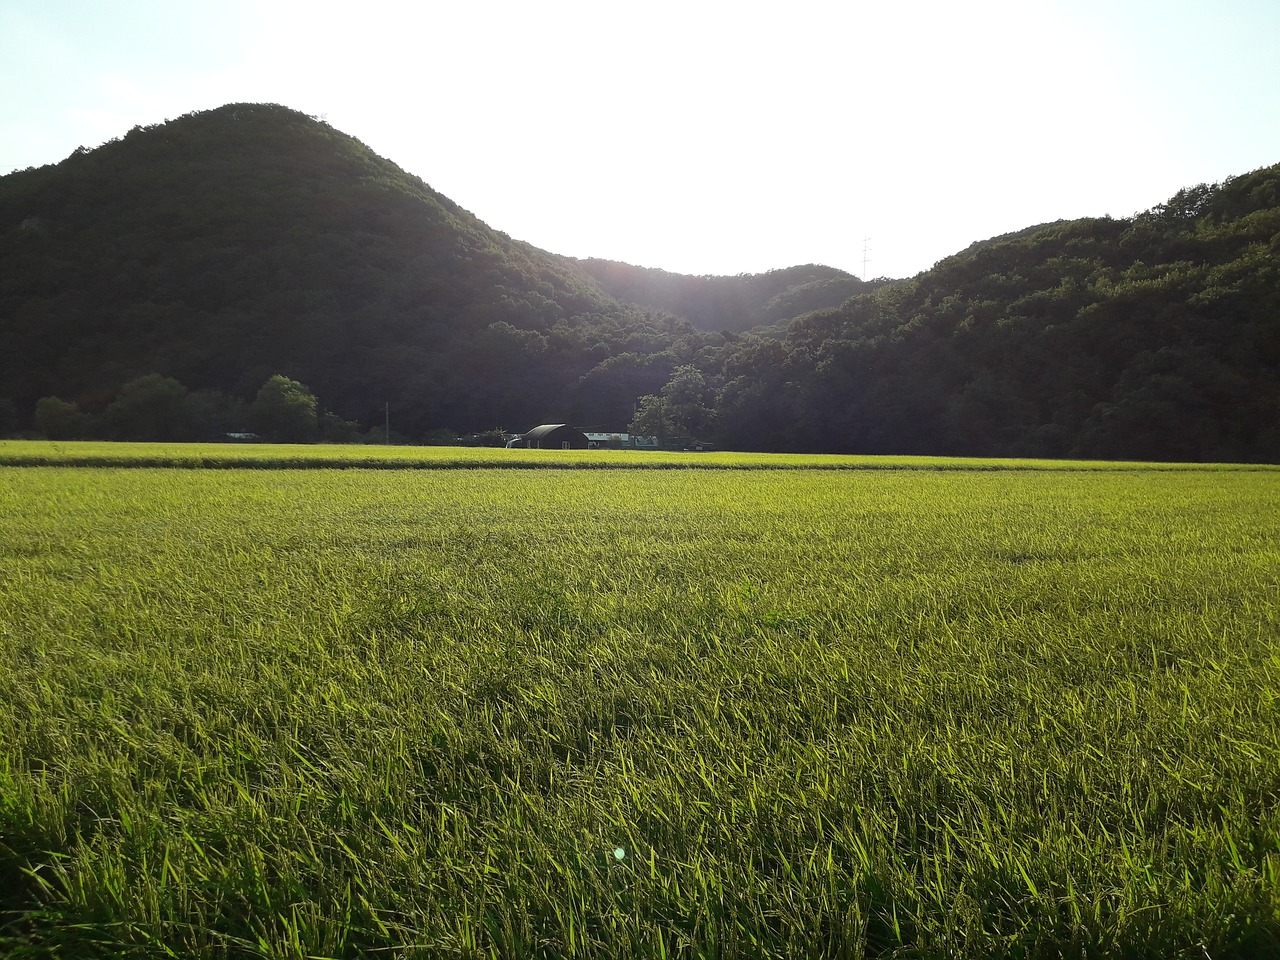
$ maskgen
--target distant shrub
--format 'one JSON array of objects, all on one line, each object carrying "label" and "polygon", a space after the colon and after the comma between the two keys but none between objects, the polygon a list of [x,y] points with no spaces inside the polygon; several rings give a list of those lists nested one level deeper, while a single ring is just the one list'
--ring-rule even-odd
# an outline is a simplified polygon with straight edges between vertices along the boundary
[{"label": "distant shrub", "polygon": [[75,402],[63,400],[57,396],[43,397],[37,402],[34,413],[36,429],[50,440],[86,439],[91,435],[93,427],[93,419],[79,408]]}]

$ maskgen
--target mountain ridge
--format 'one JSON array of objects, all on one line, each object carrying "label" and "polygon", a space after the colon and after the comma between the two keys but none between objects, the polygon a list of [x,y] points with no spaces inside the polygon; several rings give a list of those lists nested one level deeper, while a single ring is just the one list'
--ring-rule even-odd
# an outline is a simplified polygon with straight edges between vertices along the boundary
[{"label": "mountain ridge", "polygon": [[0,177],[0,370],[0,403],[15,411],[11,428],[30,429],[36,400],[56,394],[92,415],[104,411],[126,385],[148,375],[168,376],[231,411],[276,373],[307,383],[334,414],[373,426],[390,406],[406,438],[564,420],[609,431],[643,427],[675,438],[702,437],[743,449],[1280,459],[1280,435],[1266,424],[1280,419],[1279,166],[1187,189],[1134,218],[1058,221],[977,242],[907,281],[867,281],[812,263],[738,277],[695,277],[601,260],[565,258],[509,237],[359,142],[312,117],[277,105],[233,104],[142,128],[61,162]]},{"label": "mountain ridge", "polygon": [[[558,323],[568,326],[561,341],[595,336],[612,352],[661,353],[641,327],[663,329],[669,320],[623,305],[568,259],[539,249],[486,226],[458,204],[322,121],[278,105],[232,104],[130,132],[93,150],[77,150],[62,163],[0,177],[0,334],[16,347],[0,370],[13,401],[27,409],[39,395],[61,391],[93,408],[130,377],[160,371],[189,385],[247,395],[272,373],[283,372],[307,381],[349,416],[368,420],[388,401],[410,408],[425,405],[408,395],[443,353],[468,353],[461,342],[495,326],[513,363],[551,347],[507,328],[547,338]],[[511,416],[509,397],[474,403],[437,395],[411,428],[449,423],[468,430]],[[601,412],[578,409],[561,385],[526,383],[530,407],[597,420]],[[560,344],[565,378],[585,377],[604,356],[591,356],[594,344]],[[369,383],[376,368],[397,388],[375,390]],[[477,369],[474,383],[499,372]]]}]

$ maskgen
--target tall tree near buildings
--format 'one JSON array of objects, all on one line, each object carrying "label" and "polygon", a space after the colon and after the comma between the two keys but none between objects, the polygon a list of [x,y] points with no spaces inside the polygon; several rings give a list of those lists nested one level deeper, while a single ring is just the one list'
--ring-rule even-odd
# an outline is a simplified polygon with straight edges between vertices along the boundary
[{"label": "tall tree near buildings", "polygon": [[631,433],[648,436],[657,436],[668,442],[682,444],[708,437],[714,428],[715,413],[709,403],[711,392],[701,371],[693,365],[684,365],[677,368],[658,396],[640,397],[631,427]]},{"label": "tall tree near buildings", "polygon": [[251,422],[256,432],[272,442],[285,442],[302,443],[315,441],[318,432],[317,399],[304,384],[281,375],[274,375],[259,390],[250,410]]}]

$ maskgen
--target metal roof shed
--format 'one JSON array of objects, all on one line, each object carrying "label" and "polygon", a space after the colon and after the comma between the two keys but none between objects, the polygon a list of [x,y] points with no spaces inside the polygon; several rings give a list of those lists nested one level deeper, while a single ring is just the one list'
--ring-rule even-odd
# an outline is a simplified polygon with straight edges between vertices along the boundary
[{"label": "metal roof shed", "polygon": [[530,449],[589,449],[589,440],[585,433],[567,424],[545,424],[534,428],[522,436],[524,446]]}]

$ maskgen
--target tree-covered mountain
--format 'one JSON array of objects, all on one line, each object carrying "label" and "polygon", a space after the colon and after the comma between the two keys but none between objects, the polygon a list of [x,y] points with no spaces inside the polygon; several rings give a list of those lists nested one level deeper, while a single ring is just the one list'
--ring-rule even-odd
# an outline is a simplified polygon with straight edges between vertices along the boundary
[{"label": "tree-covered mountain", "polygon": [[[238,104],[133,131],[94,150],[80,150],[59,164],[0,177],[0,395],[27,412],[41,396],[55,394],[100,411],[126,382],[157,372],[196,390],[214,390],[247,399],[276,372],[301,380],[343,416],[380,422],[385,402],[395,409],[400,430],[412,436],[437,426],[468,430],[557,416],[624,427],[634,396],[619,402],[612,393],[658,388],[676,363],[658,356],[674,349],[686,360],[696,348],[680,346],[684,337],[702,342],[685,319],[618,303],[571,262],[496,232],[422,182],[322,122],[279,106]],[[594,372],[603,361],[612,361],[617,379]]]},{"label": "tree-covered mountain", "polygon": [[1167,203],[1131,219],[1088,219],[1050,224],[975,244],[909,281],[899,282],[830,310],[792,320],[783,341],[749,337],[728,348],[714,372],[716,431],[728,445],[766,449],[1069,456],[1179,460],[1280,461],[1280,165],[1227,180],[1181,191]]},{"label": "tree-covered mountain", "polygon": [[[911,280],[865,282],[835,269],[811,265],[735,277],[691,277],[596,260],[573,261],[506,237],[353,139],[304,114],[278,106],[238,104],[144,128],[54,165],[0,177],[0,430],[32,427],[37,406],[60,429],[130,437],[142,430],[209,433],[245,425],[275,376],[317,395],[332,436],[345,433],[344,419],[379,425],[389,403],[397,432],[413,440],[443,429],[464,432],[564,419],[586,428],[648,430],[748,449],[1115,456],[1172,459],[1280,460],[1280,166],[1181,192],[1167,204],[1132,219],[1062,221],[977,243]],[[163,406],[182,402],[180,418]]]},{"label": "tree-covered mountain", "polygon": [[769,325],[816,310],[838,307],[854,296],[874,291],[890,281],[883,279],[867,282],[835,268],[813,264],[772,270],[762,274],[730,276],[693,276],[598,259],[578,260],[578,264],[606,292],[619,300],[660,309],[685,317],[700,329],[741,332],[758,326]]},{"label": "tree-covered mountain", "polygon": [[853,278],[822,267],[735,278],[688,278],[718,288],[714,299],[673,303],[644,289],[631,296],[605,288],[583,264],[535,248],[491,229],[453,202],[350,137],[305,114],[274,105],[236,104],[130,132],[94,150],[79,149],[63,163],[0,177],[0,336],[7,347],[0,359],[0,400],[28,412],[40,397],[56,394],[90,411],[103,411],[125,383],[157,373],[190,387],[248,401],[265,379],[279,372],[304,382],[342,416],[378,423],[390,402],[400,431],[413,437],[437,427],[465,431],[555,418],[624,430],[637,396],[659,389],[676,367],[722,339],[694,331],[692,318],[712,330],[742,328],[842,302],[849,293],[814,291],[814,282],[837,285]]}]

